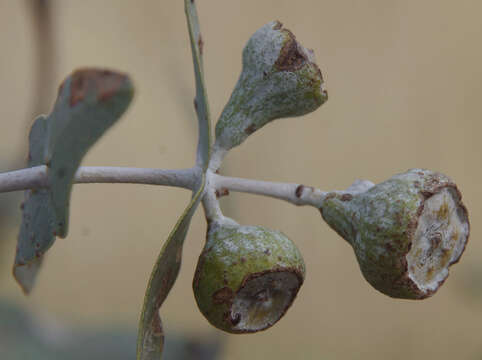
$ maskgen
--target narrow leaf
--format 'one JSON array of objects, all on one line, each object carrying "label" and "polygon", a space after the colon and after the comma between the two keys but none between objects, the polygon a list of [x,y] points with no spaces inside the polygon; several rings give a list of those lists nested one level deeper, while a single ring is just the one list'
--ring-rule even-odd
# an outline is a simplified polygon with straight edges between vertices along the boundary
[{"label": "narrow leaf", "polygon": [[[51,247],[55,239],[54,231],[55,223],[55,216],[49,189],[25,190],[25,200],[22,205],[22,219],[13,270],[13,275],[26,294],[30,292],[34,285],[37,273],[41,265],[44,253]],[[29,159],[28,166],[31,167],[43,164],[43,160],[46,141],[47,127],[48,119],[44,116],[40,116],[34,123],[31,128],[29,136]]]},{"label": "narrow leaf", "polygon": [[[179,219],[164,245],[157,260],[149,280],[140,321],[137,346],[137,360],[144,360],[160,359],[163,350],[164,336],[161,320],[159,316],[159,310],[174,284],[177,278],[181,264],[183,244],[193,215],[201,199],[205,182],[205,174],[203,173],[202,182],[195,191],[191,201]],[[202,59],[203,43],[200,31],[196,8],[193,0],[185,0],[185,8],[191,44],[196,86],[196,95],[194,101],[199,127],[199,133],[196,164],[206,172],[210,158],[210,116],[204,79]]]},{"label": "narrow leaf", "polygon": [[68,228],[69,204],[73,178],[82,159],[88,150],[101,136],[109,128],[115,123],[127,108],[133,96],[133,86],[127,75],[106,70],[96,69],[82,69],[76,71],[64,81],[59,90],[59,95],[48,123],[48,136],[45,163],[48,167],[48,176],[56,218],[56,232],[59,237],[66,237]]},{"label": "narrow leaf", "polygon": [[197,164],[206,170],[208,165],[210,154],[211,135],[210,124],[210,114],[205,83],[202,57],[203,53],[203,40],[201,35],[197,12],[194,1],[190,0],[185,0],[185,11],[187,19],[189,33],[193,60],[196,86],[196,96],[194,100],[195,107],[198,118],[199,128],[199,136],[197,152]]},{"label": "narrow leaf", "polygon": [[164,334],[161,320],[159,316],[159,310],[174,284],[177,278],[181,264],[183,244],[190,224],[191,219],[196,209],[199,204],[204,187],[205,180],[205,176],[203,175],[202,183],[189,204],[171,232],[160,253],[150,277],[144,300],[139,326],[137,345],[137,360],[157,360],[161,357],[164,341]]}]

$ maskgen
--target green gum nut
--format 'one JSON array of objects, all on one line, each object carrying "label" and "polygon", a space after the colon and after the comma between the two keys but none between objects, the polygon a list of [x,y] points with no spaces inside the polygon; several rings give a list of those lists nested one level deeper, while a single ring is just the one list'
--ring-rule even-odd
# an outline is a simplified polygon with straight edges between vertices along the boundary
[{"label": "green gum nut", "polygon": [[464,250],[469,236],[469,224],[467,211],[461,200],[461,195],[454,183],[445,175],[427,170],[413,169],[405,173],[397,175],[360,193],[329,193],[320,209],[322,217],[335,231],[352,245],[364,277],[371,285],[384,294],[395,298],[422,299],[433,295],[448,277],[450,266],[458,261]]},{"label": "green gum nut", "polygon": [[314,111],[328,99],[321,72],[315,62],[313,51],[303,47],[289,30],[283,28],[281,22],[275,21],[262,27],[250,38],[243,51],[243,65],[242,72],[230,98],[221,115],[216,127],[216,147],[226,151],[240,144],[251,134],[272,120],[280,118],[300,116]]},{"label": "green gum nut", "polygon": [[194,295],[200,311],[213,326],[230,333],[251,333],[267,329],[277,322],[286,312],[294,300],[304,280],[305,266],[301,254],[293,242],[280,232],[271,230],[258,226],[241,226],[232,220],[225,218],[219,222],[212,222],[209,226],[206,244],[199,258],[193,282]]}]

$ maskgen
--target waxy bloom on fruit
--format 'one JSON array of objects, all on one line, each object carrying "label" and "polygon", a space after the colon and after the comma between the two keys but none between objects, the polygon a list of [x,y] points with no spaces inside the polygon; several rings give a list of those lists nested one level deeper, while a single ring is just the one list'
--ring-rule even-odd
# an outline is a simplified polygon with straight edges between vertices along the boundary
[{"label": "waxy bloom on fruit", "polygon": [[207,235],[207,242],[199,259],[193,282],[193,289],[199,309],[212,325],[222,330],[232,333],[251,333],[269,328],[280,319],[291,305],[304,280],[305,266],[301,255],[295,244],[282,233],[257,226],[242,226],[230,219],[224,219],[210,223]]},{"label": "waxy bloom on fruit", "polygon": [[327,94],[321,72],[315,62],[313,51],[303,47],[289,30],[283,28],[281,22],[275,21],[260,28],[249,40],[243,51],[243,69],[235,88],[216,126],[216,142],[215,147],[226,151],[240,144],[252,133],[274,119],[299,116],[309,113],[315,110],[327,100]]},{"label": "waxy bloom on fruit", "polygon": [[433,295],[448,277],[450,266],[458,261],[465,248],[469,234],[469,226],[467,210],[461,201],[461,195],[455,184],[445,175],[427,170],[413,169],[405,173],[397,175],[360,193],[329,193],[320,209],[322,216],[332,228],[352,245],[364,277],[375,288],[385,294],[396,298],[421,299]]}]

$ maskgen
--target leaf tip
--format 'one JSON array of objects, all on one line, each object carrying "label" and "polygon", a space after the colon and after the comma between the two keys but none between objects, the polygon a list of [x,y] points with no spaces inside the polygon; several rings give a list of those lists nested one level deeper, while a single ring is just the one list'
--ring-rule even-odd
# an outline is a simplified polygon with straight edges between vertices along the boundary
[{"label": "leaf tip", "polygon": [[59,95],[64,91],[66,82],[70,79],[70,94],[69,103],[72,108],[88,98],[100,102],[105,102],[118,95],[123,94],[127,94],[129,98],[133,98],[134,88],[131,80],[127,74],[107,69],[95,68],[81,68],[74,71],[59,87]]},{"label": "leaf tip", "polygon": [[42,262],[42,258],[40,257],[28,263],[24,264],[15,263],[12,270],[13,277],[20,287],[25,296],[29,296],[34,286],[38,271]]}]

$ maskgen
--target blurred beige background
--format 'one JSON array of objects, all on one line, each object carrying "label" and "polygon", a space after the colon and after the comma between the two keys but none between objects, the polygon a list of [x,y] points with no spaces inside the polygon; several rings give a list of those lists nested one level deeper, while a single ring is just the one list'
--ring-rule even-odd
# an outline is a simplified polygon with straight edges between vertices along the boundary
[{"label": "blurred beige background", "polygon": [[[224,172],[230,175],[308,184],[327,190],[345,188],[357,177],[379,182],[415,166],[445,172],[458,183],[469,211],[472,226],[471,239],[459,265],[453,267],[448,281],[433,298],[422,301],[393,300],[373,290],[363,278],[350,247],[323,223],[319,213],[311,208],[298,208],[280,201],[235,193],[222,200],[226,214],[245,224],[257,224],[281,230],[296,242],[305,257],[308,271],[306,282],[286,317],[270,330],[254,335],[226,336],[225,359],[448,359],[482,359],[482,252],[480,223],[482,219],[481,160],[482,98],[482,2],[475,0],[301,0],[297,2],[278,0],[215,1],[197,0],[205,48],[205,70],[214,123],[228,98],[241,69],[240,53],[249,36],[262,25],[277,18],[306,46],[313,48],[325,77],[330,99],[320,110],[302,118],[279,120],[258,132],[228,156]],[[54,80],[41,87],[48,104],[41,112],[48,112],[55,99],[57,85],[77,66],[103,66],[128,72],[136,82],[136,99],[127,114],[88,154],[83,164],[173,168],[190,167],[194,160],[196,125],[192,104],[194,81],[182,0],[128,0],[83,1],[53,0]],[[8,228],[9,239],[0,253],[0,295],[23,304],[34,311],[53,314],[58,318],[76,323],[99,325],[112,322],[136,326],[148,277],[161,245],[191,196],[184,190],[132,185],[77,185],[73,191],[70,234],[52,247],[33,294],[26,299],[9,274],[14,255],[16,228]],[[37,95],[35,88],[35,38],[29,1],[0,0],[0,160],[7,171],[15,159],[25,158],[28,129]],[[205,226],[202,211],[197,211],[184,249],[184,265],[178,281],[161,311],[168,337],[171,330],[197,334],[219,333],[198,313],[191,289],[192,275],[204,240]],[[18,222],[21,214],[16,204],[11,210]]]}]

